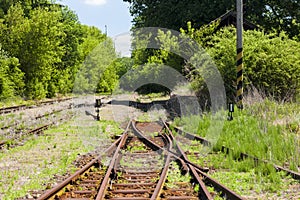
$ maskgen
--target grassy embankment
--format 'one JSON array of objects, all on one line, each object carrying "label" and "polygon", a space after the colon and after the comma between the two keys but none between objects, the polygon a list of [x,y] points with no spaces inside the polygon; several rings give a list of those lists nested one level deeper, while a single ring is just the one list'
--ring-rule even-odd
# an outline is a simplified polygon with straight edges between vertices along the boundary
[{"label": "grassy embankment", "polygon": [[[213,148],[214,153],[208,154],[202,159],[192,160],[203,166],[209,167],[212,169],[216,169],[212,175],[222,182],[241,194],[248,195],[267,193],[282,193],[287,189],[288,185],[294,182],[290,177],[286,177],[284,173],[277,173],[272,165],[260,164],[257,165],[253,160],[247,159],[243,161],[237,161],[238,155],[243,152],[285,167],[293,170],[298,171],[300,166],[300,108],[298,103],[279,104],[268,100],[248,106],[242,111],[235,109],[233,122],[225,120],[223,128],[216,143]],[[186,117],[175,120],[175,125],[183,127],[191,132],[199,135],[205,137],[210,126],[214,126],[211,113],[205,113],[201,116]],[[222,145],[232,148],[234,150],[228,156],[220,151]],[[185,147],[188,151],[192,148]]]}]

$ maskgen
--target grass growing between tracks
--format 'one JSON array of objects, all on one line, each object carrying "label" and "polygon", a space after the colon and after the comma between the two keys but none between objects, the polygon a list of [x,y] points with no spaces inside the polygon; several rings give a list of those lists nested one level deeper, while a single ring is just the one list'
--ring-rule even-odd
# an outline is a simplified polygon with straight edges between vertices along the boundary
[{"label": "grass growing between tracks", "polygon": [[[62,175],[67,172],[74,172],[76,168],[72,167],[72,162],[77,158],[79,154],[83,154],[95,150],[96,147],[111,143],[110,136],[111,132],[117,134],[121,132],[116,123],[104,121],[100,122],[88,120],[85,124],[85,120],[76,120],[45,131],[44,135],[38,136],[33,136],[22,146],[17,147],[8,151],[0,153],[0,199],[14,199],[26,195],[29,190],[37,190],[44,189],[51,180],[54,175]],[[55,179],[51,181],[55,184]],[[99,152],[103,151],[101,148]]]},{"label": "grass growing between tracks", "polygon": [[[233,152],[228,156],[223,153],[215,153],[209,154],[202,159],[189,158],[200,165],[210,167],[212,171],[216,170],[213,176],[232,189],[243,195],[260,194],[271,192],[273,196],[283,192],[290,185],[295,183],[290,177],[286,177],[284,173],[277,173],[271,165],[262,164],[256,165],[252,160],[236,161],[241,152],[246,153],[282,166],[298,171],[300,166],[300,133],[299,129],[300,123],[300,109],[299,104],[277,104],[271,101],[266,100],[262,103],[258,103],[246,108],[242,111],[236,109],[233,121],[224,120],[224,125],[217,141],[213,148],[215,152],[220,151],[222,145],[232,148]],[[215,126],[211,119],[211,114],[207,113],[202,116],[196,116],[187,118],[177,119],[175,125],[183,127],[187,131],[205,137],[207,131],[210,126]],[[191,151],[192,148],[186,148]]]}]

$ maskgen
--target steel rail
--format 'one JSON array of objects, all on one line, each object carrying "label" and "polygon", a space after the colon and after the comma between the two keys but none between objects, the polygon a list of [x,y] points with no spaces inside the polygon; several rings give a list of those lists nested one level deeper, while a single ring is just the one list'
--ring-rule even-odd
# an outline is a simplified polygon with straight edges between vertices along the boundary
[{"label": "steel rail", "polygon": [[[43,125],[37,128],[32,129],[26,132],[24,135],[30,135],[39,133],[47,129],[52,125],[55,123],[51,123],[49,124]],[[0,141],[0,148],[5,145],[9,143],[12,140],[4,140]],[[15,138],[11,138],[15,140],[16,139],[18,139],[18,137],[13,137]]]},{"label": "steel rail", "polygon": [[[189,165],[191,168],[192,172],[197,174],[196,169],[199,173],[204,179],[206,183],[213,186],[217,191],[221,192],[222,196],[228,199],[233,200],[243,200],[244,198],[220,183],[210,177],[205,173],[199,169],[193,167],[195,166]],[[184,160],[188,161],[187,155],[185,153],[179,145],[177,145],[177,147]],[[173,135],[171,130],[170,130],[167,125],[163,120],[163,122],[169,133],[172,140],[176,141]],[[204,184],[202,181],[202,180],[200,181]]]},{"label": "steel rail", "polygon": [[199,169],[202,171],[208,171],[209,169],[204,168],[196,164],[189,161],[190,160],[185,160],[180,157],[182,156],[177,154],[179,153],[174,152],[174,151],[163,148],[162,148],[150,140],[147,139],[144,135],[139,132],[135,126],[132,126],[134,133],[142,140],[149,145],[153,146],[153,148],[161,154],[164,150],[165,151],[172,154],[172,155],[175,159],[179,160],[183,168],[186,170],[188,169],[187,164],[190,164]]},{"label": "steel rail", "polygon": [[[122,194],[126,195],[131,194],[139,194],[146,193],[150,196],[146,198],[142,197],[137,197],[133,196],[127,197],[116,197],[116,199],[154,199],[152,200],[157,199],[161,192],[163,188],[163,185],[167,177],[167,174],[171,160],[171,155],[167,154],[165,159],[166,161],[165,165],[163,169],[160,173],[160,175],[158,174],[154,176],[157,177],[161,177],[160,178],[157,183],[144,183],[143,181],[139,183],[132,183],[130,184],[126,183],[126,185],[130,187],[136,185],[136,186],[141,185],[141,189],[135,189],[137,188],[132,189],[126,188],[128,189],[112,190],[116,194]],[[117,169],[116,168],[118,164],[121,159],[119,152],[121,148],[121,147],[116,150],[116,151],[108,169],[103,179],[97,196],[96,199],[97,200],[103,199],[106,194],[108,183],[112,175],[118,172],[113,172],[113,169]],[[140,137],[132,137],[134,138],[127,137],[129,138],[124,140],[124,145],[127,144],[128,139],[135,139],[139,140],[143,143],[149,148],[153,150],[160,149],[154,145],[150,142]],[[139,174],[127,175],[130,177],[147,177],[152,176],[154,175],[149,175],[149,176],[144,173],[142,175],[138,173]],[[117,185],[121,186],[121,185],[125,186],[125,184],[120,183],[118,184],[114,184],[111,186]],[[148,186],[152,188],[147,189],[143,187]],[[170,148],[173,146],[169,145],[167,146]],[[131,127],[135,126],[134,125],[133,126],[131,122]],[[164,138],[161,139],[164,141]],[[150,171],[150,173],[154,173],[152,172]],[[133,172],[131,173],[135,173],[137,172]],[[132,179],[135,180],[135,178]],[[149,178],[145,179],[146,180]]]},{"label": "steel rail", "polygon": [[[272,163],[270,161],[264,160],[248,154],[246,153],[241,152],[239,156],[239,158],[243,160],[244,159],[249,158],[253,160],[256,164],[259,162],[272,165],[275,169],[277,171],[283,171],[289,175],[294,179],[300,181],[300,173],[283,167]],[[182,130],[180,128],[173,126],[169,123],[166,122],[167,127],[172,126],[179,134],[183,135],[184,134],[186,138],[190,139],[194,139],[201,142],[202,144],[207,146],[211,146],[211,142],[201,137]],[[227,154],[234,151],[233,149],[222,145],[221,147],[221,151]]]},{"label": "steel rail", "polygon": [[[199,176],[196,172],[194,168],[192,166],[187,163],[189,167],[191,167],[193,168],[190,168],[193,174],[193,175],[196,179],[199,184],[199,185],[201,189],[201,199],[210,200],[212,200],[213,199],[206,187],[205,185]],[[152,141],[148,140],[148,142],[152,144],[154,146],[162,151],[167,151],[168,154],[173,154],[173,158],[174,157],[180,161],[182,164],[183,162],[185,166],[186,165],[181,158],[177,156],[178,155],[171,150],[173,149],[168,148],[167,150],[160,147]],[[137,135],[142,138],[146,140],[148,139],[141,133],[137,129],[133,122],[133,126],[132,126]],[[171,140],[172,142],[172,137]]]},{"label": "steel rail", "polygon": [[73,97],[69,97],[67,98],[57,99],[47,100],[39,102],[35,102],[37,103],[34,105],[25,105],[27,104],[19,105],[15,106],[5,107],[0,108],[0,114],[5,114],[20,110],[25,109],[29,109],[33,107],[34,106],[40,106],[46,104],[50,104],[52,103],[65,101],[73,99],[71,98]]},{"label": "steel rail", "polygon": [[99,163],[103,155],[111,153],[116,147],[119,142],[120,144],[120,142],[122,138],[120,137],[108,148],[100,155],[96,158],[91,161],[82,168],[66,179],[64,181],[53,188],[47,191],[37,199],[40,200],[44,200],[49,198],[55,195],[69,184],[71,183],[71,181],[76,179],[82,174],[85,172],[96,163]]},{"label": "steel rail", "polygon": [[[189,167],[192,173],[196,179],[199,184],[201,192],[200,191],[201,197],[201,199],[209,199],[209,200],[213,199],[213,198],[206,187],[204,183],[196,171],[194,166],[190,164],[188,164]],[[179,145],[177,143],[171,131],[166,125],[163,120],[164,125],[167,129],[170,137],[172,141],[174,141],[179,152],[182,156],[185,161],[189,161],[186,155]]]},{"label": "steel rail", "polygon": [[[167,175],[169,168],[171,160],[171,154],[169,153],[168,152],[165,164],[159,180],[153,193],[150,200],[155,200],[159,197],[165,182],[167,178]],[[167,136],[168,146],[169,144],[168,149],[171,150],[173,145],[172,140],[168,137]]]},{"label": "steel rail", "polygon": [[97,195],[95,199],[98,200],[102,200],[104,197],[106,189],[107,188],[109,179],[113,169],[114,169],[115,164],[118,158],[119,152],[122,146],[124,146],[126,140],[128,136],[127,130],[120,138],[121,139],[119,144],[116,149],[112,159],[111,160],[110,164],[107,170],[104,178],[103,179]]},{"label": "steel rail", "polygon": [[[41,126],[27,131],[27,132],[22,135],[23,136],[31,135],[33,134],[37,134],[45,130],[46,130],[53,125],[58,121],[62,121],[65,119],[61,118],[55,122],[52,122],[48,124],[44,125]],[[15,140],[19,139],[17,138],[19,137],[15,137],[13,138],[9,139],[11,140],[4,140],[0,141],[0,148],[1,148],[5,145],[9,143],[12,139]]]}]

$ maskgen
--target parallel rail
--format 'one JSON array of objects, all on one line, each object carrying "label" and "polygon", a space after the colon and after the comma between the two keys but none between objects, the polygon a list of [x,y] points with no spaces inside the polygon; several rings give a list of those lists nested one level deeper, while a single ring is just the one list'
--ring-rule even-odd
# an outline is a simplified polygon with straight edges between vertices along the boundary
[{"label": "parallel rail", "polygon": [[[216,180],[211,177],[200,169],[199,168],[195,168],[193,169],[197,171],[198,174],[202,176],[205,183],[215,188],[215,190],[221,193],[222,197],[233,200],[240,200],[245,199],[224,185],[220,183]],[[189,162],[189,160],[187,156],[184,151],[183,151],[179,145],[177,145],[178,152],[185,161]],[[171,130],[169,128],[165,122],[163,122],[169,134],[173,141],[176,141]]]},{"label": "parallel rail", "polygon": [[[238,156],[237,160],[242,160],[247,159],[245,158],[251,159],[256,163],[261,163],[268,164],[272,165],[275,169],[277,171],[282,171],[289,175],[294,179],[300,181],[300,173],[291,170],[278,165],[274,164],[269,161],[261,159],[243,152]],[[182,130],[176,127],[175,127],[168,123],[165,124],[167,125],[165,126],[174,128],[176,132],[180,134],[189,139],[191,139],[196,140],[200,142],[204,145],[207,146],[211,146],[211,142],[207,140],[206,139],[190,133]],[[222,145],[221,147],[221,151],[227,154],[229,154],[233,152],[233,149]]]},{"label": "parallel rail", "polygon": [[15,142],[19,140],[17,139],[20,139],[20,137],[28,136],[36,134],[36,135],[41,134],[41,133],[49,128],[55,124],[59,121],[63,121],[64,119],[62,118],[58,120],[54,122],[53,122],[43,125],[40,126],[36,128],[31,129],[20,135],[18,134],[15,135],[15,137],[9,139],[1,140],[0,141],[0,149],[4,148],[6,146],[11,144],[11,142]]},{"label": "parallel rail", "polygon": [[[135,123],[131,123],[117,141],[100,156],[92,161],[60,184],[46,192],[38,198],[39,200],[50,199],[88,199],[97,199],[131,200],[180,199],[206,199],[211,200],[213,199],[203,181],[203,175],[197,171],[198,169],[186,162],[173,153],[177,148],[174,143],[171,135],[161,133],[155,137],[146,135],[136,128]],[[181,165],[181,174],[189,173],[192,182],[186,182],[176,183],[178,188],[170,188],[166,186],[167,176],[173,169],[171,165],[174,161]],[[101,161],[101,157],[112,155],[109,166],[103,167]],[[195,191],[195,184],[200,186],[199,191]],[[94,172],[98,173],[95,176]]]},{"label": "parallel rail", "polygon": [[18,111],[32,108],[37,106],[41,106],[51,104],[55,104],[53,103],[67,101],[72,99],[71,97],[67,97],[69,98],[55,99],[47,100],[39,102],[38,102],[34,105],[20,105],[16,106],[4,107],[0,108],[0,114],[5,114],[14,112]]},{"label": "parallel rail", "polygon": [[[90,182],[90,186],[94,186],[93,184],[98,181],[96,180],[92,180],[87,178],[87,180],[84,180],[81,176],[84,174],[92,173],[95,170],[91,167],[99,168],[101,164],[101,159],[103,155],[108,154],[112,152],[117,148],[117,144],[125,137],[125,133],[124,136],[115,141],[109,148],[104,151],[104,153],[91,161],[75,173],[53,188],[49,190],[48,190],[37,199],[41,200],[50,199],[55,199],[57,198],[61,199],[65,198],[69,198],[67,195],[72,196],[72,193],[78,196],[82,195],[89,196],[93,195],[94,194],[90,191],[84,191],[80,190],[76,191],[76,190],[71,191],[71,186],[69,189],[68,186],[70,186],[77,185],[76,189],[80,187],[80,185],[86,188],[87,187],[82,184],[89,184]],[[76,181],[82,179],[81,183],[77,184]],[[67,194],[67,193],[71,193],[71,194]],[[91,174],[94,175],[96,174]]]},{"label": "parallel rail", "polygon": [[[28,131],[24,134],[21,136],[28,135],[39,134],[50,127],[50,126],[54,124],[53,123],[49,124],[43,125],[37,128],[32,129]],[[14,140],[18,138],[16,137],[14,138],[13,138],[9,140],[1,140],[0,143],[0,149],[9,144]]]},{"label": "parallel rail", "polygon": [[[187,164],[194,177],[197,179],[198,183],[200,186],[200,198],[203,199],[213,199],[211,195],[209,193],[204,182],[208,185],[214,187],[215,190],[221,192],[221,196],[227,199],[238,200],[243,200],[244,198],[228,188],[224,185],[212,178],[204,172],[201,170],[204,169],[200,167],[193,163],[189,161],[187,157],[175,140],[173,135],[169,128],[163,123],[164,127],[166,128],[169,134],[170,139],[173,141],[173,144],[176,144],[175,147],[177,150],[177,152],[171,151],[164,149],[160,149],[162,150],[169,151],[169,153],[173,154],[174,157],[180,160],[180,159],[184,160],[182,161]],[[141,133],[139,136],[144,137]],[[200,174],[201,178],[199,176]]]}]

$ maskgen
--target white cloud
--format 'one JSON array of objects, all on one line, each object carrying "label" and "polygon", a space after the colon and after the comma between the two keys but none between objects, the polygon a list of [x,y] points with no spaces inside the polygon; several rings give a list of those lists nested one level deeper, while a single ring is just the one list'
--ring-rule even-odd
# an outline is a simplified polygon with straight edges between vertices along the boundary
[{"label": "white cloud", "polygon": [[84,0],[84,3],[90,5],[94,5],[98,6],[103,5],[107,3],[107,0]]},{"label": "white cloud", "polygon": [[130,57],[131,55],[131,42],[132,38],[130,34],[131,33],[124,33],[126,34],[122,34],[115,37],[113,39],[116,51],[116,52],[121,54],[121,57]]}]

